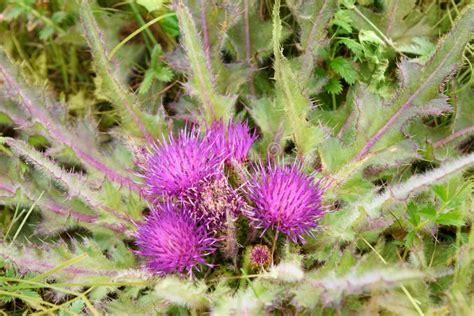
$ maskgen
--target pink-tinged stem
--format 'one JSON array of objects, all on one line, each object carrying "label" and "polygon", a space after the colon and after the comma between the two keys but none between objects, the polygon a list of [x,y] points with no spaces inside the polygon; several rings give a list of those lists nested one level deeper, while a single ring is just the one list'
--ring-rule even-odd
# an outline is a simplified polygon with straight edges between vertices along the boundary
[{"label": "pink-tinged stem", "polygon": [[458,131],[457,131],[443,139],[439,140],[433,144],[433,147],[436,148],[443,146],[452,141],[458,138],[470,133],[474,133],[474,126],[470,126],[468,127],[467,127]]},{"label": "pink-tinged stem", "polygon": [[[4,258],[12,262],[22,271],[29,271],[33,272],[42,273],[52,269],[56,266],[52,263],[48,263],[47,259],[41,260],[34,259],[34,256],[28,256],[28,254],[17,256],[13,256],[7,252],[0,252],[0,257]],[[77,275],[85,275],[83,276],[92,275],[108,275],[112,276],[117,274],[119,272],[115,270],[91,269],[70,267],[66,267],[60,271],[63,273]]]},{"label": "pink-tinged stem", "polygon": [[16,190],[15,187],[7,183],[0,183],[0,190],[5,191],[11,194],[15,194]]},{"label": "pink-tinged stem", "polygon": [[313,52],[317,43],[322,39],[317,38],[317,32],[320,26],[320,23],[323,23],[324,19],[323,16],[327,9],[328,11],[329,1],[331,0],[325,0],[322,6],[316,19],[314,20],[313,25],[307,39],[306,46],[304,49],[302,65],[301,70],[301,76],[303,83],[310,79],[311,73],[314,68],[314,56]]},{"label": "pink-tinged stem", "polygon": [[99,217],[95,216],[81,213],[66,209],[52,202],[46,202],[42,206],[47,209],[56,214],[66,217],[70,217],[75,219],[81,222],[88,223],[100,226],[112,231],[119,233],[126,233],[127,228],[122,225],[118,225],[107,223],[95,224]]}]

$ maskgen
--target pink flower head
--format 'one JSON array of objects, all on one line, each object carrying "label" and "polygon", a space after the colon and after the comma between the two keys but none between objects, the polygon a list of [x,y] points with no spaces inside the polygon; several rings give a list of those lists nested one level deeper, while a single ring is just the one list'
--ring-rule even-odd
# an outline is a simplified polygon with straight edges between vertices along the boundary
[{"label": "pink flower head", "polygon": [[240,162],[245,160],[251,147],[256,139],[256,134],[250,130],[246,122],[231,122],[227,125],[220,121],[216,121],[211,126],[207,132],[205,138],[212,147],[216,154],[224,156],[227,162],[234,159]]},{"label": "pink flower head", "polygon": [[323,191],[319,184],[315,184],[311,178],[303,174],[297,166],[283,167],[269,166],[265,168],[260,168],[259,172],[250,182],[248,190],[250,199],[256,204],[253,208],[245,212],[256,227],[266,229],[273,228],[288,236],[292,240],[296,242],[299,240],[304,241],[303,236],[316,226],[316,221],[323,213],[323,209],[321,205],[321,199]]},{"label": "pink flower head", "polygon": [[201,139],[196,131],[183,131],[175,138],[170,138],[168,142],[164,142],[153,146],[152,151],[147,155],[143,175],[146,185],[146,193],[155,200],[160,196],[174,196],[181,197],[194,187],[204,179],[211,177],[222,171],[222,166],[223,158],[215,153],[211,145],[207,142]]},{"label": "pink flower head", "polygon": [[155,273],[163,275],[171,273],[192,273],[192,269],[198,269],[202,265],[207,265],[205,257],[215,251],[214,244],[216,243],[216,239],[209,237],[203,227],[197,226],[195,222],[189,217],[186,210],[178,209],[170,203],[162,204],[152,211],[143,224],[139,225],[136,235],[136,243],[139,248],[138,254],[147,258],[147,267]]}]

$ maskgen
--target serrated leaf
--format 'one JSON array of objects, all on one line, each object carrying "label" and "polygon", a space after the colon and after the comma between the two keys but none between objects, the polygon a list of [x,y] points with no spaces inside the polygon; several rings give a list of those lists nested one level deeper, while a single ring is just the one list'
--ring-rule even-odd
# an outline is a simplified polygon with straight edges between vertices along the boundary
[{"label": "serrated leaf", "polygon": [[419,214],[425,218],[434,221],[436,220],[436,209],[431,205],[427,205],[429,206],[422,207],[422,208],[418,210]]},{"label": "serrated leaf", "polygon": [[418,271],[400,268],[374,269],[370,271],[358,272],[355,266],[345,275],[337,277],[333,271],[327,276],[320,279],[311,279],[309,278],[298,287],[291,290],[295,295],[294,299],[298,305],[313,308],[320,302],[324,306],[340,303],[342,298],[367,291],[388,288],[402,284],[406,282],[423,278],[424,274]]},{"label": "serrated leaf", "polygon": [[192,94],[197,96],[201,104],[205,121],[209,123],[213,121],[222,119],[227,122],[233,114],[234,97],[219,95],[216,90],[214,76],[211,72],[211,61],[207,58],[200,38],[196,30],[196,26],[189,10],[181,1],[178,5],[177,13],[183,38],[183,44],[188,58],[191,71],[191,78],[188,82]]},{"label": "serrated leaf", "polygon": [[362,42],[372,43],[378,45],[383,46],[386,44],[385,43],[374,31],[368,30],[361,30],[359,33],[359,41]]},{"label": "serrated leaf", "polygon": [[344,45],[352,51],[357,58],[361,59],[363,55],[363,48],[361,44],[353,39],[347,38],[342,38],[337,41],[338,45],[339,43]]},{"label": "serrated leaf", "polygon": [[325,46],[323,44],[327,42],[327,28],[337,8],[337,0],[322,0],[324,1],[308,0],[302,1],[296,0],[286,1],[289,8],[296,17],[297,21],[301,28],[301,44],[303,52],[299,60],[300,66],[300,70],[298,76],[304,88],[311,77],[319,51]]},{"label": "serrated leaf", "polygon": [[[389,104],[385,105],[380,98],[372,94],[361,86],[351,89],[348,102],[353,102],[356,114],[349,117],[347,128],[341,137],[351,142],[351,146],[337,153],[333,152],[331,154],[349,158],[346,162],[352,161],[350,166],[341,161],[340,166],[346,168],[335,178],[341,177],[351,169],[355,170],[365,165],[366,161],[375,157],[375,152],[396,144],[405,138],[400,132],[404,122],[409,119],[425,113],[440,113],[451,110],[445,98],[439,95],[439,87],[448,75],[454,71],[459,63],[459,57],[470,37],[474,12],[474,8],[470,8],[458,20],[452,31],[438,43],[436,53],[431,57],[430,61],[423,66],[403,60],[399,66],[402,82],[398,94],[390,100]],[[328,141],[331,145],[337,147],[337,141]]]},{"label": "serrated leaf", "polygon": [[347,10],[338,10],[334,16],[333,21],[332,19],[332,24],[337,26],[341,28],[346,32],[344,33],[352,33],[352,20]]},{"label": "serrated leaf", "polygon": [[[135,267],[135,259],[133,255],[121,241],[116,239],[112,241],[108,239],[104,246],[91,239],[85,239],[81,241],[72,241],[72,251],[66,242],[58,242],[52,245],[45,244],[41,246],[36,246],[32,244],[21,248],[0,243],[0,256],[13,263],[21,272],[29,272],[40,273],[41,275],[35,277],[37,280],[48,276],[52,276],[59,280],[63,280],[67,282],[86,282],[103,281],[108,282],[121,279],[124,280],[139,280],[148,277],[134,273],[126,273],[127,269],[131,269]],[[117,262],[106,257],[104,254],[114,248],[122,254],[121,262]]]},{"label": "serrated leaf", "polygon": [[150,89],[152,84],[155,77],[155,74],[153,69],[148,69],[145,73],[142,83],[140,84],[139,93],[140,94],[146,94],[149,90]]},{"label": "serrated leaf", "polygon": [[259,144],[263,147],[261,151],[264,157],[268,154],[273,156],[281,154],[281,149],[284,145],[284,139],[287,137],[285,125],[285,112],[282,104],[270,98],[263,98],[259,99],[255,99],[251,100],[251,105],[249,110],[250,114],[262,131],[263,135],[263,138]]},{"label": "serrated leaf", "polygon": [[[226,46],[238,61],[243,61],[247,58],[256,59],[256,61],[261,61],[269,57],[272,53],[272,25],[271,21],[262,19],[259,13],[258,3],[254,1],[249,1],[248,14],[248,34],[247,32],[245,19],[241,15],[235,24],[230,27],[227,33]],[[291,35],[291,30],[287,27],[283,27],[282,36],[285,39]],[[250,51],[246,53],[245,37],[247,33],[249,37],[250,47]],[[250,56],[246,56],[249,52]]]},{"label": "serrated leaf", "polygon": [[350,84],[354,84],[358,78],[358,74],[357,72],[352,65],[352,63],[344,58],[339,56],[331,60],[330,59],[329,65],[333,70],[343,78],[346,82]]},{"label": "serrated leaf", "polygon": [[443,225],[461,226],[464,225],[464,221],[462,213],[458,211],[452,211],[447,213],[437,216],[436,221],[435,219],[436,224]]},{"label": "serrated leaf", "polygon": [[416,9],[416,0],[405,0],[401,1],[381,1],[380,11],[376,12],[358,5],[356,10],[354,6],[349,6],[352,10],[349,11],[350,17],[352,18],[354,27],[360,30],[368,30],[382,33],[392,42],[396,45],[409,43],[414,37],[435,35],[433,33],[435,29],[431,25],[436,23],[438,18],[437,8],[433,6],[428,10],[424,12]]},{"label": "serrated leaf", "polygon": [[408,197],[411,193],[421,189],[425,186],[434,184],[438,181],[440,181],[454,173],[458,172],[470,166],[474,165],[474,153],[463,156],[459,158],[445,163],[440,167],[421,175],[415,175],[405,182],[388,188],[386,192],[373,198],[368,202],[362,202],[363,206],[361,205],[368,214],[373,217],[377,217],[380,212],[381,207],[397,200],[399,201]]},{"label": "serrated leaf", "polygon": [[333,78],[329,80],[325,87],[325,91],[330,94],[334,94],[337,95],[341,93],[343,89],[343,88],[339,80]]},{"label": "serrated leaf", "polygon": [[282,33],[282,27],[279,12],[280,2],[276,1],[273,11],[273,47],[275,59],[274,63],[276,86],[277,100],[282,104],[288,119],[288,126],[292,132],[295,143],[300,157],[307,161],[311,159],[311,157],[316,149],[317,144],[320,143],[324,135],[321,128],[310,124],[307,119],[311,106],[311,101],[302,93],[302,89],[289,61],[283,56],[280,44]]},{"label": "serrated leaf", "polygon": [[140,110],[140,105],[136,96],[130,92],[128,87],[122,81],[108,56],[109,52],[105,42],[103,40],[103,36],[93,15],[90,5],[88,1],[83,1],[80,8],[83,29],[85,37],[91,49],[94,60],[94,66],[97,76],[95,82],[110,101],[118,107],[120,115],[127,130],[131,131],[134,136],[142,136],[147,139],[148,143],[152,143],[154,139],[163,134],[161,128],[156,128],[162,126],[163,120],[157,115],[152,116]]},{"label": "serrated leaf", "polygon": [[174,75],[170,68],[163,66],[155,70],[154,74],[157,79],[162,82],[168,82],[172,80]]},{"label": "serrated leaf", "polygon": [[424,37],[416,37],[408,44],[406,44],[397,46],[397,50],[401,52],[408,53],[420,56],[420,58],[415,59],[422,64],[427,61],[429,57],[434,51],[436,46],[428,39]]}]

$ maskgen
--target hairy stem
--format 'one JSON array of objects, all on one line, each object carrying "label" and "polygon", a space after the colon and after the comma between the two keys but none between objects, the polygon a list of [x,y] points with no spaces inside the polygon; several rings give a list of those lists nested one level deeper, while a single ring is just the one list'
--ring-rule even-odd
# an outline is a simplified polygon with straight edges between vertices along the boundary
[{"label": "hairy stem", "polygon": [[440,167],[424,174],[420,175],[416,175],[412,177],[407,181],[389,188],[382,194],[373,199],[371,202],[363,206],[366,212],[372,217],[377,216],[380,208],[388,201],[391,199],[396,200],[402,200],[407,198],[409,194],[426,186],[431,185],[457,172],[474,164],[474,153],[463,156],[456,160],[446,163]]},{"label": "hairy stem", "polygon": [[[305,43],[303,54],[301,70],[300,77],[303,83],[306,83],[310,78],[312,72],[314,68],[314,57],[316,49],[318,44],[321,44],[322,40],[326,37],[326,33],[322,31],[326,26],[336,6],[334,0],[324,0],[324,1],[317,15],[312,21],[312,26]],[[329,10],[331,14],[327,14]]]},{"label": "hairy stem", "polygon": [[206,58],[206,64],[208,68],[208,71],[211,72],[211,50],[209,38],[209,33],[206,8],[207,10],[206,0],[200,0],[201,23],[202,34],[203,38],[203,47]]},{"label": "hairy stem", "polygon": [[[251,40],[250,33],[249,10],[249,4],[248,0],[244,0],[243,4],[244,6],[244,23],[245,45],[245,59],[246,63],[249,68],[249,69],[253,69],[253,66],[251,60]],[[254,81],[253,74],[250,70],[249,72],[248,77],[248,82],[249,90],[251,95],[255,95],[256,93]]]},{"label": "hairy stem", "polygon": [[439,140],[433,144],[434,149],[435,148],[438,148],[445,145],[454,140],[467,134],[474,132],[474,126],[470,126],[463,129],[457,131],[443,139]]}]

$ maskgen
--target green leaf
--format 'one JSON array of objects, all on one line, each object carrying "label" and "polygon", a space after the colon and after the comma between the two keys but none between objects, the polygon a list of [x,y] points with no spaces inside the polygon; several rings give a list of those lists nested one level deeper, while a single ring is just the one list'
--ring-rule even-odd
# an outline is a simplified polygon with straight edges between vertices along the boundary
[{"label": "green leaf", "polygon": [[284,148],[286,139],[290,136],[287,134],[285,110],[282,104],[273,99],[267,98],[262,98],[260,99],[252,99],[250,104],[249,113],[261,130],[263,135],[262,139],[258,143],[257,151],[261,154],[262,157],[268,158],[269,155],[272,158],[279,157],[282,153],[282,148]]},{"label": "green leaf", "polygon": [[341,28],[341,29],[345,31],[344,33],[352,33],[352,20],[348,12],[348,10],[340,10],[335,13],[332,23],[332,24],[337,26]]},{"label": "green leaf", "polygon": [[341,276],[337,276],[334,272],[330,272],[328,276],[321,276],[321,278],[308,278],[297,287],[290,290],[295,295],[294,299],[298,305],[310,308],[314,308],[320,301],[327,305],[330,303],[340,303],[342,298],[352,295],[367,292],[378,291],[403,284],[411,281],[424,278],[424,274],[415,270],[398,267],[380,269],[374,268],[368,271],[358,271],[358,267],[353,267],[349,272]]},{"label": "green leaf", "polygon": [[410,223],[416,228],[420,223],[420,216],[419,211],[416,204],[414,202],[410,202],[407,206],[407,212],[409,216]]},{"label": "green leaf", "polygon": [[419,214],[425,218],[431,221],[435,221],[436,219],[436,209],[431,205],[427,205],[429,206],[422,207],[422,208],[418,210]]},{"label": "green leaf", "polygon": [[154,69],[148,69],[145,73],[142,83],[140,84],[139,93],[139,94],[143,94],[142,95],[147,93],[151,87],[152,84],[155,77],[155,73]]},{"label": "green leaf", "polygon": [[94,58],[94,66],[97,76],[95,82],[99,87],[101,92],[105,94],[106,98],[118,107],[125,129],[131,131],[134,136],[144,136],[150,144],[156,138],[162,135],[163,119],[158,115],[150,115],[140,110],[141,106],[136,96],[132,93],[119,76],[114,66],[108,56],[108,51],[101,32],[94,17],[90,6],[89,1],[83,1],[80,9],[84,33]]},{"label": "green leaf", "polygon": [[[447,177],[468,167],[474,165],[474,153],[469,154],[445,163],[441,167],[432,170],[422,175],[415,175],[405,182],[388,188],[385,193],[379,195],[372,199],[367,203],[362,203],[364,209],[370,216],[375,217],[379,215],[382,206],[386,206],[390,204],[408,197],[411,193],[419,190],[428,185],[433,185]],[[357,208],[359,207],[355,206],[353,207]]]},{"label": "green leaf", "polygon": [[[399,67],[402,82],[398,92],[385,106],[381,100],[361,87],[354,90],[354,95],[350,97],[356,106],[358,115],[351,116],[348,130],[343,137],[349,137],[354,134],[356,139],[352,139],[350,151],[359,148],[355,156],[347,151],[345,155],[354,167],[367,158],[369,154],[398,143],[403,139],[400,129],[405,121],[420,114],[438,115],[451,109],[446,97],[439,94],[439,87],[449,75],[458,68],[462,52],[471,35],[472,25],[474,18],[474,7],[470,7],[463,15],[459,17],[453,29],[438,43],[436,52],[424,66],[402,60]],[[354,121],[358,121],[357,125]]]},{"label": "green leaf", "polygon": [[176,16],[169,16],[171,17],[167,17],[160,21],[160,25],[166,33],[173,37],[178,37],[180,34],[179,25],[178,20]]},{"label": "green leaf", "polygon": [[325,91],[330,94],[334,94],[337,95],[341,93],[343,89],[343,88],[339,80],[333,78],[329,80],[325,87]]},{"label": "green leaf", "polygon": [[[227,38],[225,42],[226,47],[235,57],[239,61],[244,61],[250,57],[252,62],[260,62],[272,55],[272,25],[271,21],[262,18],[260,15],[258,2],[254,1],[248,1],[249,8],[248,9],[248,33],[246,32],[246,24],[244,17],[240,15],[234,24],[228,29]],[[282,33],[283,40],[287,38],[291,35],[291,31],[288,27],[284,27]],[[245,40],[244,42],[246,34],[248,34],[250,44],[250,56],[247,56]],[[240,10],[242,10],[244,6],[240,6]]]},{"label": "green leaf", "polygon": [[165,0],[136,0],[138,4],[144,7],[150,12],[161,9],[167,1]]},{"label": "green leaf", "polygon": [[327,36],[327,29],[331,20],[337,8],[337,0],[307,0],[303,1],[293,0],[287,0],[286,3],[296,18],[301,30],[300,38],[301,38],[302,55],[299,59],[300,67],[298,78],[304,88],[310,79],[317,61],[321,49],[325,46],[324,44],[328,41]]},{"label": "green leaf", "polygon": [[48,25],[44,27],[39,31],[39,38],[44,41],[50,38],[54,33],[54,28]]},{"label": "green leaf", "polygon": [[158,80],[162,82],[169,82],[173,79],[174,75],[171,69],[167,67],[163,66],[154,71],[154,75],[156,78]]},{"label": "green leaf", "polygon": [[[408,44],[400,45],[397,47],[398,51],[406,53],[408,53],[416,55],[423,57],[422,61],[426,61],[429,57],[434,51],[436,46],[428,39],[424,37],[417,37],[413,38],[412,42]],[[420,62],[420,59],[416,59],[419,60]]]},{"label": "green leaf", "polygon": [[436,219],[436,224],[443,225],[461,226],[464,225],[463,214],[457,211],[452,211],[447,213],[439,215]]},{"label": "green leaf", "polygon": [[414,231],[409,231],[405,237],[404,239],[405,243],[405,247],[409,248],[412,247],[416,238],[416,232]]},{"label": "green leaf", "polygon": [[330,67],[338,74],[348,83],[352,85],[353,84],[355,83],[358,78],[358,74],[356,70],[354,68],[351,62],[346,59],[342,57],[336,57],[329,62]]},{"label": "green leaf", "polygon": [[[72,241],[70,247],[65,241],[59,241],[52,245],[45,243],[40,247],[30,244],[21,248],[0,243],[0,256],[12,263],[21,271],[40,273],[31,280],[39,281],[43,278],[52,276],[58,280],[72,283],[77,282],[82,283],[105,282],[125,280],[142,280],[148,277],[145,273],[133,270],[136,264],[134,256],[120,239],[107,238],[102,244],[98,241],[84,238],[82,241]],[[120,257],[120,261],[116,261],[116,258],[109,258],[104,254],[116,252],[117,257]]]},{"label": "green leaf", "polygon": [[359,33],[359,41],[361,42],[365,42],[374,44],[382,46],[386,45],[385,44],[385,43],[374,31],[366,30],[361,30]]},{"label": "green leaf", "polygon": [[338,44],[342,44],[344,45],[351,50],[358,59],[361,59],[363,55],[364,54],[362,45],[358,42],[353,39],[347,38],[342,38],[337,41]]},{"label": "green leaf", "polygon": [[283,56],[280,44],[282,36],[282,27],[279,15],[280,1],[277,1],[273,9],[273,47],[275,59],[274,63],[277,99],[283,105],[288,121],[288,126],[292,132],[299,156],[308,162],[316,150],[316,146],[322,141],[324,134],[321,128],[310,124],[307,119],[311,108],[311,102],[302,92],[302,88],[296,74],[293,70],[289,61]]},{"label": "green leaf", "polygon": [[215,120],[222,119],[227,122],[231,118],[234,111],[233,107],[235,100],[235,96],[224,96],[218,94],[214,83],[215,79],[211,71],[211,61],[205,53],[202,43],[192,16],[188,8],[180,1],[177,8],[177,15],[179,20],[183,43],[189,63],[191,72],[191,78],[188,83],[191,90],[191,94],[197,96],[201,104],[204,114],[204,119],[209,123]]}]

